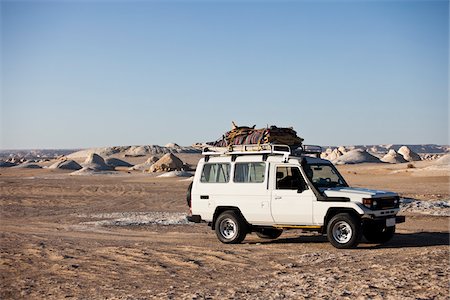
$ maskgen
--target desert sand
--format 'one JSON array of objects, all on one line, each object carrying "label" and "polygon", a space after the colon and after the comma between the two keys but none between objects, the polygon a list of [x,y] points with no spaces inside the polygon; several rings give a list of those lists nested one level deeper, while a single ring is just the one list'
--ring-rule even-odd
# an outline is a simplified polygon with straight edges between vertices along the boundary
[{"label": "desert sand", "polygon": [[[449,299],[449,221],[450,209],[446,204],[450,199],[448,171],[436,171],[430,162],[414,162],[414,168],[405,164],[372,164],[342,165],[338,167],[350,185],[396,191],[403,197],[429,204],[405,209],[400,213],[407,216],[406,223],[397,226],[397,234],[391,241],[383,245],[369,244],[364,241],[355,250],[339,250],[330,245],[325,237],[296,230],[287,231],[277,240],[261,240],[254,234],[248,235],[242,245],[222,245],[206,224],[189,224],[184,217],[188,212],[185,199],[189,179],[177,177],[159,177],[159,173],[145,173],[124,168],[118,171],[86,176],[69,176],[73,170],[50,169],[0,168],[0,299],[281,299]],[[180,159],[194,166],[199,157],[197,154],[181,154]],[[148,157],[141,156],[126,161],[136,164],[145,162]]]}]

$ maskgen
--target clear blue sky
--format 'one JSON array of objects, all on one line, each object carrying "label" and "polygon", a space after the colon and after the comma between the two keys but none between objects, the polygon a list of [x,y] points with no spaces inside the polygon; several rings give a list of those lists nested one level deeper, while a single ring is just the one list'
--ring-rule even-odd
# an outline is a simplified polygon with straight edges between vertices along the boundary
[{"label": "clear blue sky", "polygon": [[322,145],[448,143],[449,1],[425,1],[103,1],[1,1],[1,149],[36,148],[71,148],[100,146],[178,143],[182,145],[214,140],[230,128],[232,119],[240,125],[265,125],[293,126],[306,143]]}]

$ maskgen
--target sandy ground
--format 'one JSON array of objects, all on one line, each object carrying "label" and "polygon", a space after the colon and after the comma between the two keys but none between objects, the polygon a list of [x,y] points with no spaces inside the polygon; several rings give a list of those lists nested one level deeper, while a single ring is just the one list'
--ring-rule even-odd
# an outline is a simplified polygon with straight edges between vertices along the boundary
[{"label": "sandy ground", "polygon": [[[187,212],[185,204],[185,192],[189,182],[174,178],[160,178],[140,173],[100,176],[69,176],[67,171],[42,169],[38,170],[0,169],[0,299],[154,299],[318,299],[449,299],[449,217],[407,213],[407,222],[398,226],[397,235],[386,245],[374,245],[363,242],[355,250],[339,250],[332,247],[323,236],[297,231],[287,231],[276,241],[262,240],[252,233],[241,245],[224,245],[217,240],[214,233],[204,224],[183,224],[183,214]],[[426,174],[418,177],[404,170],[405,166],[356,165],[338,167],[351,185],[393,190],[407,197],[424,200],[450,199],[448,175]],[[147,225],[114,226],[131,216],[138,220],[148,220]],[[169,220],[163,226],[161,219]]]}]

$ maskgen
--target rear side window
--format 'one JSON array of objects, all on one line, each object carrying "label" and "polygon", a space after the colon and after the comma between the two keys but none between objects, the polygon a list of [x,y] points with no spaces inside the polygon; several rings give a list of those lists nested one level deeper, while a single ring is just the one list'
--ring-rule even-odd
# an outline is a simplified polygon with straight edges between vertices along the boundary
[{"label": "rear side window", "polygon": [[230,175],[230,164],[226,163],[211,163],[209,164],[205,164],[203,167],[201,178],[201,182],[208,183],[225,183],[229,181]]},{"label": "rear side window", "polygon": [[235,166],[234,178],[234,182],[245,183],[260,183],[264,182],[265,172],[266,167],[265,163],[259,162],[253,162],[249,163],[236,163]]}]

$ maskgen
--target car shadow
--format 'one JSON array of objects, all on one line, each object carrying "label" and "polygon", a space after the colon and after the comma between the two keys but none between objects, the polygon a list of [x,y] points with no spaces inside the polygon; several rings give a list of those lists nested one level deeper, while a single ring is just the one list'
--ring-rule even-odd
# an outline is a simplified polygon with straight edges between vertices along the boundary
[{"label": "car shadow", "polygon": [[[371,244],[363,238],[360,243],[357,249],[369,249],[392,248],[426,247],[449,245],[450,241],[450,236],[448,232],[418,232],[416,233],[396,233],[390,241],[383,244]],[[250,242],[250,244],[281,244],[312,243],[328,243],[326,236],[315,236],[302,236],[285,238],[281,237],[275,240],[259,240],[256,242]]]},{"label": "car shadow", "polygon": [[256,241],[252,241],[248,243],[250,244],[283,244],[310,243],[327,243],[328,241],[326,237],[327,236],[318,235],[314,235],[312,236],[306,236],[288,237],[284,238],[282,235],[280,238],[273,240],[260,239]]},{"label": "car shadow", "polygon": [[364,249],[369,249],[392,248],[398,248],[421,247],[440,246],[445,245],[449,245],[450,240],[450,236],[448,232],[419,232],[415,233],[396,233],[393,238],[389,241],[383,244],[364,244],[357,248]]}]

